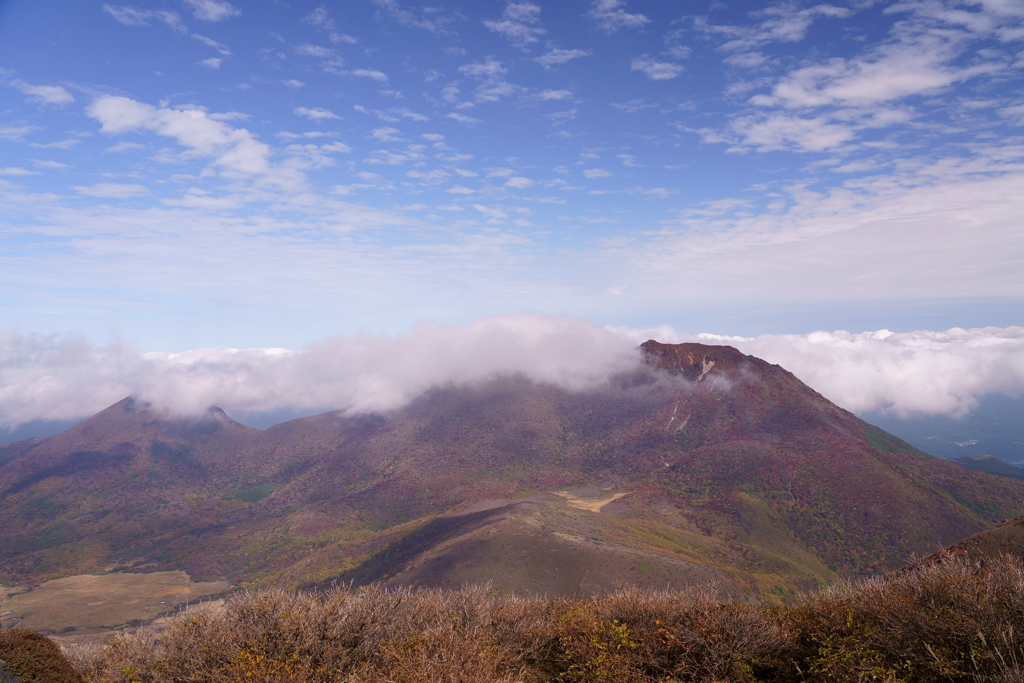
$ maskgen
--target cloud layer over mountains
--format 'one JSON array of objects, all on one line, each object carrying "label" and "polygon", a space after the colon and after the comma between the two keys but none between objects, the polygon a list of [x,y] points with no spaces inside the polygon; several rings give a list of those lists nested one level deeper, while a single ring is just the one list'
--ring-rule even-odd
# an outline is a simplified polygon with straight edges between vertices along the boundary
[{"label": "cloud layer over mountains", "polygon": [[637,363],[636,344],[651,337],[664,342],[698,341],[710,344],[727,344],[782,366],[839,405],[857,413],[885,410],[897,415],[965,413],[984,394],[998,392],[1014,396],[1024,394],[1024,327],[953,329],[942,332],[816,332],[804,335],[767,335],[751,338],[680,334],[670,327],[641,330],[598,326],[569,318],[523,315],[485,318],[463,325],[421,324],[402,337],[364,336],[331,338],[303,350],[210,348],[183,352],[143,352],[124,344],[95,345],[80,337],[0,333],[0,428],[10,428],[34,420],[66,420],[88,416],[131,394],[173,414],[196,414],[215,404],[234,414],[282,410],[339,409],[360,412],[398,408],[433,386],[471,382],[500,374],[521,373],[534,380],[578,390],[600,386],[610,375]]}]

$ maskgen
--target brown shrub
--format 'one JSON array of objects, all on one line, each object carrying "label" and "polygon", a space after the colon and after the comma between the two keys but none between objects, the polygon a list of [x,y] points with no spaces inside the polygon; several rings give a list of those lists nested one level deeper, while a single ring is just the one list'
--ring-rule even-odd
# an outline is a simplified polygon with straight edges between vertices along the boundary
[{"label": "brown shrub", "polygon": [[1008,557],[983,568],[960,558],[948,557],[942,562],[857,583],[831,588],[807,597],[803,604],[789,611],[788,617],[796,633],[803,669],[812,681],[1024,681],[1024,568],[1019,561]]},{"label": "brown shrub", "polygon": [[73,648],[76,665],[91,683],[464,683],[474,682],[529,683],[754,682],[995,682],[1024,681],[1024,567],[1010,559],[980,568],[952,557],[941,563],[866,581],[841,585],[805,597],[797,604],[776,609],[721,600],[711,588],[654,593],[632,588],[588,599],[493,597],[484,586],[451,591],[367,588],[314,594],[265,592],[235,596],[222,609],[183,615],[163,633],[126,635],[101,648]]},{"label": "brown shrub", "polygon": [[7,670],[23,683],[83,683],[82,677],[69,660],[64,657],[59,647],[47,638],[33,631],[18,629],[0,630],[0,658],[6,666]]}]

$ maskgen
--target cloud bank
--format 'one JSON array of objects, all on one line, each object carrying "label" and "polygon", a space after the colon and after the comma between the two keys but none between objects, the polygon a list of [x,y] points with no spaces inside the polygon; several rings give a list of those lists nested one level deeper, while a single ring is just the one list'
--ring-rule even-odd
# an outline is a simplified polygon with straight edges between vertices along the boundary
[{"label": "cloud bank", "polygon": [[403,337],[370,336],[335,337],[300,351],[280,348],[237,349],[213,348],[181,352],[142,352],[123,344],[92,346],[81,337],[0,334],[0,426],[9,428],[35,419],[64,420],[88,416],[131,394],[173,415],[199,414],[212,404],[231,412],[256,412],[292,408],[343,409],[352,413],[397,409],[433,386],[474,382],[502,374],[521,373],[534,380],[577,390],[600,385],[609,375],[630,367],[638,357],[631,339],[620,334],[570,318],[524,315],[486,318],[464,325],[421,324]]},{"label": "cloud bank", "polygon": [[885,330],[855,334],[843,331],[827,332],[819,331],[803,335],[765,335],[747,338],[708,334],[684,335],[666,326],[644,330],[610,328],[637,341],[656,338],[664,342],[696,341],[708,344],[725,344],[784,367],[814,389],[845,409],[861,414],[881,411],[902,418],[920,414],[961,416],[976,407],[978,398],[986,394],[999,393],[1014,397],[1024,394],[1024,327],[995,327],[895,333]]},{"label": "cloud bank", "polygon": [[804,335],[766,335],[752,338],[681,334],[667,326],[652,329],[608,328],[564,317],[521,315],[485,318],[463,325],[421,324],[404,336],[333,337],[303,350],[210,348],[181,352],[143,352],[124,344],[97,346],[77,337],[0,333],[0,428],[10,428],[34,420],[67,420],[89,416],[130,394],[174,415],[198,414],[213,404],[235,413],[254,413],[290,409],[342,409],[352,413],[397,409],[434,386],[475,382],[502,374],[520,373],[536,381],[576,390],[598,387],[612,374],[627,369],[637,362],[636,344],[652,337],[665,342],[697,341],[710,344],[726,344],[784,367],[840,406],[858,413],[884,411],[902,417],[918,414],[961,415],[975,406],[979,397],[991,393],[1024,395],[1024,327],[912,332],[816,332]]}]

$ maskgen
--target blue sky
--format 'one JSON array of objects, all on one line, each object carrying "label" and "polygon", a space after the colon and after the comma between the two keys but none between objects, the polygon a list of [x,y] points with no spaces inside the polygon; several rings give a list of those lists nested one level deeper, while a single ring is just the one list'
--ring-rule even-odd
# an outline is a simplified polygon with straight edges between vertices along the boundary
[{"label": "blue sky", "polygon": [[1019,1],[799,3],[677,3],[611,0],[421,4],[404,0],[352,0],[346,3],[198,0],[143,0],[134,4],[48,0],[0,0],[0,328],[34,334],[73,332],[99,342],[120,339],[147,352],[216,346],[299,348],[332,335],[400,332],[425,319],[448,324],[522,312],[583,318],[605,325],[747,335],[827,329],[902,330],[1019,325],[1024,307],[1024,3]]}]

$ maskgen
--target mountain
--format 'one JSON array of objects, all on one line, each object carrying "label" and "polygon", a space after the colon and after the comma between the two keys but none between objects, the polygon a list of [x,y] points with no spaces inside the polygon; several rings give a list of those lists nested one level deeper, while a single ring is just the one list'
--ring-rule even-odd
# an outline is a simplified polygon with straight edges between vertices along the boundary
[{"label": "mountain", "polygon": [[341,581],[448,586],[490,580],[496,590],[586,594],[628,583],[659,587],[716,580],[737,596],[782,596],[837,579],[894,568],[1024,512],[1024,482],[971,471],[932,457],[839,408],[783,369],[725,346],[647,342],[639,349],[644,362],[597,389],[577,393],[512,375],[472,385],[436,387],[392,413],[348,416],[335,412],[285,422],[262,431],[242,426],[214,407],[199,419],[173,419],[128,398],[59,435],[0,446],[0,577],[12,585],[92,571],[184,569],[198,582],[223,579],[242,586],[315,586]]},{"label": "mountain", "polygon": [[990,455],[1012,464],[1024,464],[1024,396],[1011,397],[1000,394],[988,394],[980,397],[975,407],[965,415],[957,417],[938,415],[899,418],[882,413],[862,415],[864,419],[937,456],[949,459]]},{"label": "mountain", "polygon": [[987,562],[1009,555],[1019,561],[1024,561],[1024,516],[1006,520],[992,527],[972,535],[912,564],[911,567],[919,565],[940,562],[950,555],[967,558],[984,566]]},{"label": "mountain", "polygon": [[1024,479],[1024,468],[1018,467],[1005,462],[994,456],[987,454],[963,457],[952,459],[953,462],[966,469],[976,471],[984,472],[998,476],[1020,479]]}]

